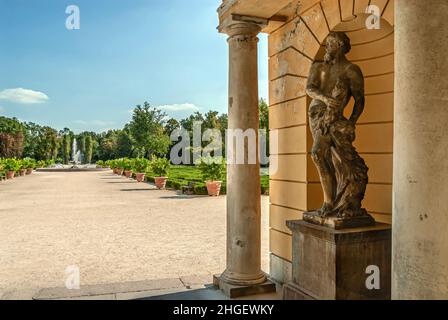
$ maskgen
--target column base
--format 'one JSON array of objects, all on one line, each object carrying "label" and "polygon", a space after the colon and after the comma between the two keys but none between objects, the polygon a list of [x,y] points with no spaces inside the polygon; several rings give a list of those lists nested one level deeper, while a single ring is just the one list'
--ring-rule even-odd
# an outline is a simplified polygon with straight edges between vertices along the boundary
[{"label": "column base", "polygon": [[263,294],[276,292],[276,285],[272,281],[268,280],[260,284],[252,285],[237,285],[229,283],[220,275],[213,275],[213,285],[223,291],[226,296],[230,298],[235,298],[253,295]]}]

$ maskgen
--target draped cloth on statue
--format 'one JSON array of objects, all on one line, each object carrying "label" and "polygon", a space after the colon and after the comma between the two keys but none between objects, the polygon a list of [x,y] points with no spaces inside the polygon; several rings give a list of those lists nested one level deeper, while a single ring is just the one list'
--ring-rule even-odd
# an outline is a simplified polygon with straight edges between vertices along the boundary
[{"label": "draped cloth on statue", "polygon": [[368,169],[364,161],[359,155],[353,145],[355,138],[355,127],[354,123],[343,116],[343,111],[350,98],[349,86],[344,81],[344,79],[338,79],[332,93],[332,97],[341,103],[338,108],[330,108],[321,101],[315,100],[310,107],[309,113],[311,128],[314,135],[320,135],[320,139],[330,144],[328,149],[330,153],[325,156],[328,165],[334,173],[335,177],[335,193],[333,199],[333,208],[331,214],[326,215],[334,215],[340,218],[346,218],[367,215],[367,212],[361,208],[361,203],[364,197],[368,180]]}]

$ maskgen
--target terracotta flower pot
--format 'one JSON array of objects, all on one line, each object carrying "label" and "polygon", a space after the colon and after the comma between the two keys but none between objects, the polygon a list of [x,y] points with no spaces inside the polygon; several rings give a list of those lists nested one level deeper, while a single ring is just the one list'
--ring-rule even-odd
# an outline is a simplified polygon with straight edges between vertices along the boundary
[{"label": "terracotta flower pot", "polygon": [[117,174],[121,176],[123,175],[124,170],[120,168],[117,168]]},{"label": "terracotta flower pot", "polygon": [[143,182],[145,177],[145,173],[136,173],[136,178],[137,182]]},{"label": "terracotta flower pot", "polygon": [[19,171],[19,175],[21,176],[25,176],[26,172],[26,169],[22,169]]},{"label": "terracotta flower pot", "polygon": [[7,179],[13,179],[15,174],[14,171],[8,171],[7,174]]},{"label": "terracotta flower pot", "polygon": [[132,170],[128,170],[124,171],[124,173],[126,177],[127,178],[131,178],[132,174]]},{"label": "terracotta flower pot", "polygon": [[158,189],[165,189],[167,180],[169,178],[165,177],[157,177],[153,178],[155,179],[155,184]]},{"label": "terracotta flower pot", "polygon": [[219,196],[221,188],[222,181],[206,181],[206,185],[209,197],[210,196]]},{"label": "terracotta flower pot", "polygon": [[26,174],[29,175],[33,173],[33,169],[32,168],[28,168],[26,171]]}]

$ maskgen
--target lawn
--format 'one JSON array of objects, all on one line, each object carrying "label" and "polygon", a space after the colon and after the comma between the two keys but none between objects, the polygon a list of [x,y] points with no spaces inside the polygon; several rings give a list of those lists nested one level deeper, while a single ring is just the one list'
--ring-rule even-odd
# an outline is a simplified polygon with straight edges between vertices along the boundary
[{"label": "lawn", "polygon": [[[178,190],[182,190],[182,187],[187,186],[191,186],[195,194],[201,194],[206,195],[207,193],[206,187],[200,171],[196,166],[171,166],[168,172],[168,178],[167,187],[172,188]],[[261,176],[261,194],[268,194],[269,190],[269,177],[264,170]],[[223,185],[221,189],[221,194],[226,194],[225,176],[223,179]],[[151,172],[147,172],[147,178],[150,182],[154,180],[154,176]]]}]

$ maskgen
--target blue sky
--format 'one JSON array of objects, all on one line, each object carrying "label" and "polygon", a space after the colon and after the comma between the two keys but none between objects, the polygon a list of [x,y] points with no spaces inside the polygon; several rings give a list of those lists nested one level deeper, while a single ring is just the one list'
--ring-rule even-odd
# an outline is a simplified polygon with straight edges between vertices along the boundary
[{"label": "blue sky", "polygon": [[[131,119],[130,109],[146,100],[154,106],[161,106],[171,117],[182,118],[195,111],[205,112],[211,109],[226,113],[227,103],[228,50],[225,36],[216,31],[218,20],[216,10],[222,0],[0,0],[0,114],[54,127],[58,129],[68,127],[77,132],[86,130],[99,131],[121,127]],[[267,43],[265,35],[260,35],[259,56],[260,97],[267,98]],[[80,10],[81,30],[67,30],[65,25],[68,15],[65,11],[68,5],[77,5]]]}]

